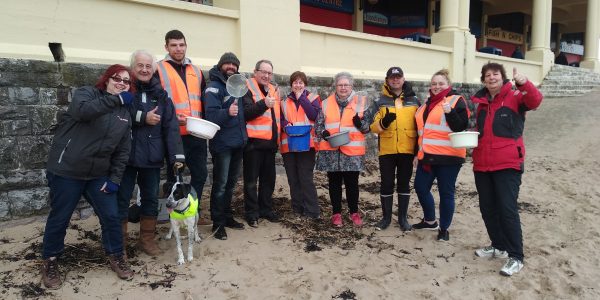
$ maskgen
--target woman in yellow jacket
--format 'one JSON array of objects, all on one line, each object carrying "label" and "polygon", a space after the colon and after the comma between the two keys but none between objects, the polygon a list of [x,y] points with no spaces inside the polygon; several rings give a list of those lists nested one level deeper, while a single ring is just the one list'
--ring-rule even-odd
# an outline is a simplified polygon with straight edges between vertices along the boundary
[{"label": "woman in yellow jacket", "polygon": [[380,198],[383,215],[382,219],[376,224],[376,230],[384,230],[390,225],[393,207],[394,184],[397,180],[396,190],[398,197],[398,222],[402,231],[412,230],[407,220],[410,195],[409,183],[412,176],[413,162],[416,151],[417,139],[417,132],[415,118],[415,113],[420,104],[410,84],[405,82],[402,69],[398,67],[392,67],[387,71],[385,80],[379,100],[372,107],[376,112],[373,123],[370,128],[372,132],[378,134],[379,144],[379,161],[381,181],[380,190]]}]

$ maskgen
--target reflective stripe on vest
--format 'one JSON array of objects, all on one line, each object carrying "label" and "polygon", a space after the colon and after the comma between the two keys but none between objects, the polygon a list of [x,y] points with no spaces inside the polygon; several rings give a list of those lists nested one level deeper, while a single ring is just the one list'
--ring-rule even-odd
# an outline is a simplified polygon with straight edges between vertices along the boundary
[{"label": "reflective stripe on vest", "polygon": [[430,110],[430,112],[425,123],[423,123],[423,118],[426,104],[419,107],[416,113],[416,119],[418,131],[418,152],[417,156],[419,160],[423,159],[425,153],[429,154],[438,155],[454,156],[464,158],[466,155],[466,148],[452,148],[448,135],[448,134],[453,132],[446,122],[445,114],[441,104],[447,101],[453,109],[462,97],[457,95],[447,97]]},{"label": "reflective stripe on vest", "polygon": [[[274,116],[277,128],[277,133],[281,132],[280,123],[280,104],[281,100],[273,85],[269,84],[268,89],[268,95],[276,100],[272,109],[268,109],[260,116],[246,123],[247,134],[249,138],[254,138],[268,140],[272,140],[273,128],[272,126],[273,118],[271,111],[275,111],[275,116]],[[255,78],[251,78],[247,80],[247,85],[253,96],[253,99],[255,103],[265,98]],[[278,133],[277,141],[278,145],[280,141],[280,137]]]},{"label": "reflective stripe on vest", "polygon": [[336,100],[335,94],[331,94],[327,99],[322,102],[322,109],[325,120],[325,129],[332,135],[344,131],[349,131],[350,142],[348,144],[338,147],[331,147],[328,141],[322,139],[318,144],[318,150],[339,150],[343,153],[349,156],[354,156],[365,155],[366,149],[365,136],[353,124],[352,120],[357,112],[361,118],[363,115],[364,109],[367,102],[366,96],[362,96],[354,95],[342,112],[340,114],[340,108]]},{"label": "reflective stripe on vest", "polygon": [[[158,71],[161,82],[161,84],[166,91],[173,102],[177,115],[183,115],[201,118],[202,107],[201,98],[201,84],[203,80],[201,71],[195,66],[191,64],[187,64],[185,70],[186,80],[185,84],[171,64],[163,60],[158,63]],[[185,126],[180,126],[180,134],[184,135],[188,134]]]},{"label": "reflective stripe on vest", "polygon": [[194,216],[195,216],[198,211],[198,202],[199,204],[198,198],[193,196],[191,192],[188,195],[188,200],[190,201],[190,205],[188,209],[182,214],[175,211],[170,212],[170,218],[174,219],[181,220]]},{"label": "reflective stripe on vest", "polygon": [[[311,136],[310,141],[310,148],[314,148],[316,139],[315,132],[314,121],[309,120],[302,106],[300,104],[297,109],[294,101],[288,97],[286,99],[281,107],[282,109],[284,119],[290,123],[294,125],[311,125],[312,127],[310,133]],[[288,138],[284,128],[281,132],[281,139],[280,150],[281,154],[289,152]],[[318,95],[309,93],[307,97],[310,103],[311,103],[317,99]]]}]

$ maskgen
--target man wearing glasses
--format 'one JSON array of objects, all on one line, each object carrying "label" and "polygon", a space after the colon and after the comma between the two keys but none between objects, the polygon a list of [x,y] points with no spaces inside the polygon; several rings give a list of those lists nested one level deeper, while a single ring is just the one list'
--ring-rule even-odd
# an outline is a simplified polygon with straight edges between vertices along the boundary
[{"label": "man wearing glasses", "polygon": [[280,138],[280,98],[277,87],[271,84],[273,73],[273,64],[268,60],[260,60],[255,64],[254,76],[247,81],[249,90],[243,99],[243,109],[246,125],[248,140],[243,156],[243,168],[245,215],[248,226],[257,227],[259,218],[264,218],[271,222],[279,222],[279,218],[273,210],[272,195],[274,190],[276,174],[275,169],[275,155],[277,151]]},{"label": "man wearing glasses", "polygon": [[[164,59],[158,63],[158,75],[162,85],[174,103],[179,124],[179,131],[182,139],[184,152],[186,158],[185,162],[191,173],[191,184],[197,194],[201,197],[207,177],[207,141],[202,138],[196,137],[188,133],[186,129],[186,117],[203,118],[203,108],[201,97],[206,85],[201,70],[192,64],[191,60],[186,57],[187,46],[185,37],[180,30],[171,30],[165,36],[165,48],[168,53]],[[167,181],[176,182],[172,164],[167,169]],[[209,225],[211,222],[202,222],[201,225]]]}]

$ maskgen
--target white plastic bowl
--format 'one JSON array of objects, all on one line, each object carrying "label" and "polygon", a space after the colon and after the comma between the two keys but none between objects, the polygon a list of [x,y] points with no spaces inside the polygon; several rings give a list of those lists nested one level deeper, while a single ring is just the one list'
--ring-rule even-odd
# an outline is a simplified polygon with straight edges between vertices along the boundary
[{"label": "white plastic bowl", "polygon": [[338,133],[331,135],[326,139],[329,143],[331,147],[337,147],[345,145],[349,143],[350,141],[349,135],[349,131],[343,131]]},{"label": "white plastic bowl", "polygon": [[218,125],[206,120],[194,117],[186,117],[186,128],[189,133],[194,136],[201,138],[208,139],[212,139],[216,133],[220,128]]},{"label": "white plastic bowl", "polygon": [[478,143],[478,138],[479,132],[475,131],[465,131],[459,132],[450,133],[449,136],[452,147],[457,148],[472,148],[477,147]]}]

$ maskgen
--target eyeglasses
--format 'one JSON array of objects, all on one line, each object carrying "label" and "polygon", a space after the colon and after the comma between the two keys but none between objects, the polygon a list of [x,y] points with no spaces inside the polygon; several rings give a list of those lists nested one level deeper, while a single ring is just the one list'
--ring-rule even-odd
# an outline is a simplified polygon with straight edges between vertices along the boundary
[{"label": "eyeglasses", "polygon": [[129,85],[131,84],[131,80],[127,79],[123,79],[119,77],[115,76],[113,77],[109,77],[112,79],[117,83],[119,83],[123,82],[123,84]]},{"label": "eyeglasses", "polygon": [[262,70],[257,70],[257,71],[262,73],[263,74],[268,76],[272,76],[273,74],[273,73],[268,71]]},{"label": "eyeglasses", "polygon": [[349,84],[339,84],[335,86],[338,86],[336,87],[345,88],[349,88],[353,86]]}]

